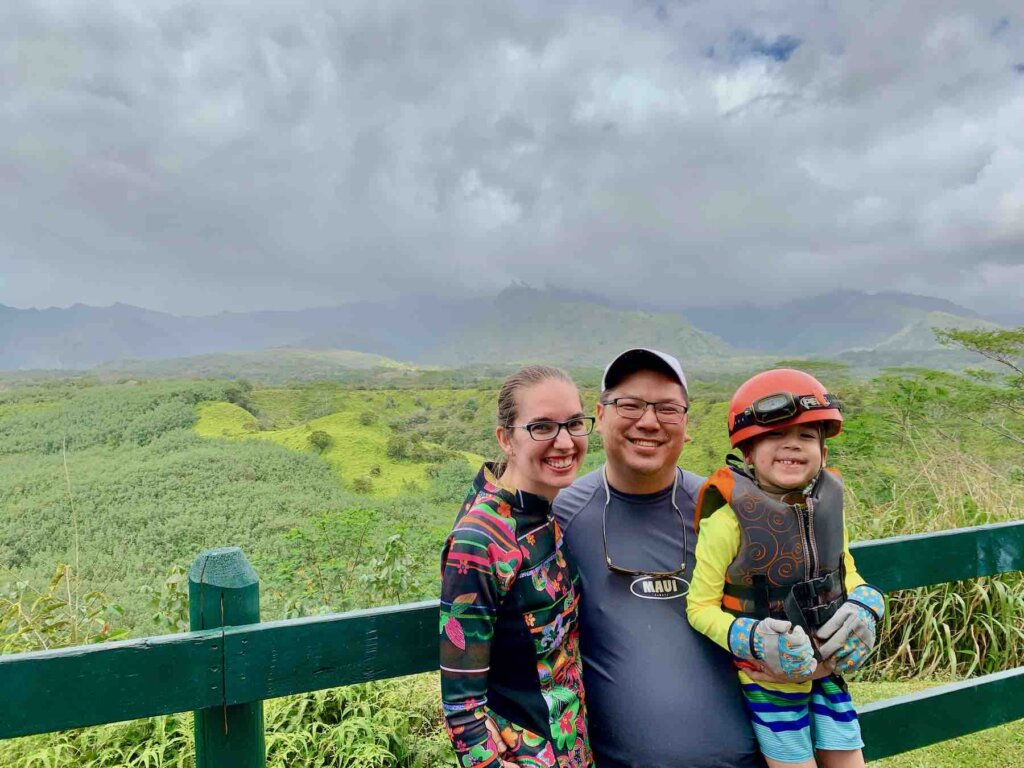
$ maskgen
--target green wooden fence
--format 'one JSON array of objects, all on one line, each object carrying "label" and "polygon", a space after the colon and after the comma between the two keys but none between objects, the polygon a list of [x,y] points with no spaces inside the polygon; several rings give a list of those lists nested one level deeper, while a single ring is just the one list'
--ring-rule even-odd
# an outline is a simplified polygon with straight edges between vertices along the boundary
[{"label": "green wooden fence", "polygon": [[[259,623],[257,578],[238,548],[225,548],[200,554],[190,572],[190,633],[0,657],[0,739],[193,710],[196,714],[197,768],[256,768],[264,765],[262,700],[273,697],[435,670],[438,666],[438,603],[434,601],[294,620]],[[1024,717],[1024,667],[859,707],[869,759],[876,759],[984,729]],[[1024,521],[895,538],[853,545],[860,573],[887,592],[1024,569]]]}]

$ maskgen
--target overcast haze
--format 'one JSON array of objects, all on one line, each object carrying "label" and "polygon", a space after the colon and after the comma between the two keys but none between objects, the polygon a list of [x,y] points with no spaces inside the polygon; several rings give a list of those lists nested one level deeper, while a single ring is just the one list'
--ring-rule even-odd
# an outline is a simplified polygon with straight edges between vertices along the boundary
[{"label": "overcast haze", "polygon": [[0,4],[0,303],[21,307],[121,301],[178,313],[317,306],[408,293],[495,292],[512,281],[574,288],[647,304],[707,304],[729,299],[784,299],[841,288],[903,290],[948,298],[982,311],[1018,311],[1024,282],[1024,19],[1019,2],[530,3],[204,0],[200,2],[24,0]]}]

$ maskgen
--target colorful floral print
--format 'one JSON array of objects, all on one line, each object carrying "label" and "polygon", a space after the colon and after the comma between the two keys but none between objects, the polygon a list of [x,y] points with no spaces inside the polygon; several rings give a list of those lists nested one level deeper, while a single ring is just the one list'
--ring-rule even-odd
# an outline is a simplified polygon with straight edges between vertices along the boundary
[{"label": "colorful floral print", "polygon": [[486,466],[479,474],[449,536],[442,557],[442,590],[439,628],[443,707],[450,736],[462,768],[489,768],[498,764],[499,748],[485,722],[488,717],[494,721],[507,748],[501,758],[519,765],[549,768],[584,768],[593,765],[587,735],[578,636],[578,578],[562,553],[561,531],[550,516],[550,505],[539,497],[500,488]]}]

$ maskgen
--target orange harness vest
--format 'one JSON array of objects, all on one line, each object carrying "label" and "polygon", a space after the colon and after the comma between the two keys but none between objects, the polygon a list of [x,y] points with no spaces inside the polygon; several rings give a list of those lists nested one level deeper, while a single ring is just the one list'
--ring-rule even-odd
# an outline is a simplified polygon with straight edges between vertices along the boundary
[{"label": "orange harness vest", "polygon": [[699,530],[700,521],[728,503],[740,524],[740,550],[727,568],[722,605],[726,611],[738,616],[785,619],[805,628],[809,635],[830,618],[846,598],[844,579],[843,492],[841,477],[832,470],[820,473],[810,494],[795,504],[789,504],[765,494],[744,470],[734,467],[723,467],[710,476],[701,489],[696,506],[695,526]]}]

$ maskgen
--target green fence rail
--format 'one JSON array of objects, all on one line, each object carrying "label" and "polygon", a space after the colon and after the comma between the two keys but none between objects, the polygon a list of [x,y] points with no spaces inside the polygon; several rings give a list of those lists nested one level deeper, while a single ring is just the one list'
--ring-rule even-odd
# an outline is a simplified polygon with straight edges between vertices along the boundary
[{"label": "green fence rail", "polygon": [[[269,698],[438,669],[438,603],[434,601],[293,620],[259,623],[257,577],[236,547],[202,553],[190,571],[191,633],[0,657],[0,739],[193,710],[196,714],[197,768],[256,768],[264,765],[262,701]],[[973,732],[1024,717],[1024,667],[860,706],[868,759],[876,759]],[[859,572],[886,592],[1024,570],[1024,521],[893,538],[853,545]]]}]

